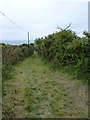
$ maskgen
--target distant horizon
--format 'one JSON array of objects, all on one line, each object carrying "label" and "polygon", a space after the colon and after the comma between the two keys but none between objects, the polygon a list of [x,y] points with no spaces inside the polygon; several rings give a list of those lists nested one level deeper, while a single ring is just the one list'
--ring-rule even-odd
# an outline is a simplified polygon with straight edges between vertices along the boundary
[{"label": "distant horizon", "polygon": [[[7,40],[0,40],[0,43],[11,44],[12,45],[16,45],[25,44],[23,43],[28,44],[28,39],[19,39],[15,40],[17,39],[13,40],[15,39],[11,40],[5,39]],[[78,32],[76,33],[76,32],[76,31],[74,31],[71,29],[74,33],[75,32],[76,34],[76,35],[80,37],[83,37],[83,32],[86,30],[84,30],[78,34],[77,34]],[[39,38],[44,38],[46,36],[44,36],[36,38],[34,40],[30,40],[29,38],[29,41],[30,43],[34,43],[35,40]],[[50,34],[46,35],[47,36],[57,32],[59,32],[59,30]],[[88,31],[87,30],[87,32],[88,32]]]},{"label": "distant horizon", "polygon": [[[28,40],[4,40],[0,42],[1,43],[3,43],[13,45],[18,45],[23,44],[25,44],[23,43],[28,44]],[[30,41],[30,43],[35,43],[32,41]]]}]

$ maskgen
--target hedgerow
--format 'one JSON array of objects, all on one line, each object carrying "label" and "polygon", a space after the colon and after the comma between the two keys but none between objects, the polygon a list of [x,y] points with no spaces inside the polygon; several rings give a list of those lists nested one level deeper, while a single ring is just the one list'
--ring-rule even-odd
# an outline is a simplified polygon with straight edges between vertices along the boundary
[{"label": "hedgerow", "polygon": [[46,37],[45,38],[45,39],[42,38],[36,39],[35,44],[36,44],[36,48],[38,52],[42,57],[46,59],[50,62],[57,65],[58,66],[69,66],[67,67],[73,66],[73,67],[75,70],[77,74],[77,77],[79,73],[82,73],[82,76],[84,73],[84,75],[88,74],[87,76],[89,79],[90,69],[90,40],[89,38],[83,39],[82,39],[76,35],[76,33],[71,31],[70,29],[66,30],[67,29],[63,29],[57,33],[55,33]]},{"label": "hedgerow", "polygon": [[2,75],[3,81],[7,79],[11,78],[11,76],[13,65],[14,65],[25,58],[31,56],[34,52],[34,47],[31,45],[26,45],[24,44],[19,46],[13,45],[6,45],[4,44],[2,48]]}]

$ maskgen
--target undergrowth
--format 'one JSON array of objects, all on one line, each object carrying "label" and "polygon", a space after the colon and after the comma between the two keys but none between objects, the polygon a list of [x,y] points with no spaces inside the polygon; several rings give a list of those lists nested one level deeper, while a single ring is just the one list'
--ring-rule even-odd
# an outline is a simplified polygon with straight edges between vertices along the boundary
[{"label": "undergrowth", "polygon": [[36,39],[35,43],[36,45],[36,50],[41,57],[48,61],[51,65],[49,66],[52,66],[51,68],[57,69],[53,66],[54,64],[55,65],[57,66],[57,68],[65,72],[67,72],[77,78],[78,78],[87,83],[90,79],[90,47],[90,39],[88,38],[83,39],[78,37],[75,32],[74,32],[69,29],[62,29],[62,30],[58,32],[51,35],[46,36],[48,37]]}]

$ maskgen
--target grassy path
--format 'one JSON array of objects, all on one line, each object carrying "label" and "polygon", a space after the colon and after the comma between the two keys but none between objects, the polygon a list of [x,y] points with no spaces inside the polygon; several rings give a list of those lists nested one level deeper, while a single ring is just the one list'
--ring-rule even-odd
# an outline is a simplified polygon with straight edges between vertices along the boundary
[{"label": "grassy path", "polygon": [[28,58],[17,65],[16,64],[15,69],[13,73],[13,77],[12,79],[5,82],[4,81],[3,87],[4,85],[4,93],[6,94],[3,98],[3,117],[24,118],[87,118],[88,116],[88,107],[87,103],[88,99],[88,92],[87,87],[86,85],[82,85],[79,80],[74,79],[70,76],[67,74],[57,70],[51,70],[49,65],[42,61],[40,57],[36,55],[35,55],[32,57]]}]

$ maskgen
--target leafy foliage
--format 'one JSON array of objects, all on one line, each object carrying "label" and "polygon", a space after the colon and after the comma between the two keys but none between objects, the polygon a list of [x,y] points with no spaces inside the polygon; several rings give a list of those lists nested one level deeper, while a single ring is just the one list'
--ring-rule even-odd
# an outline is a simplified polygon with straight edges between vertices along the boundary
[{"label": "leafy foliage", "polygon": [[89,33],[85,31],[85,32],[82,33],[86,36],[86,37],[90,39],[90,33]]},{"label": "leafy foliage", "polygon": [[24,44],[19,46],[13,45],[15,46],[7,45],[4,44],[2,48],[2,74],[3,80],[7,79],[11,77],[12,66],[25,58],[31,56],[34,52],[34,47],[32,45],[28,45]]},{"label": "leafy foliage", "polygon": [[76,71],[76,73],[81,73],[83,74],[84,72],[84,75],[87,74],[89,75],[90,71],[90,39],[86,38],[88,39],[82,39],[75,34],[75,32],[72,32],[69,28],[68,30],[64,29],[63,29],[57,33],[50,35],[44,39],[43,38],[39,39],[38,39],[35,41],[37,50],[40,55],[44,58],[48,60],[48,61],[53,63],[59,66],[73,66]]}]

